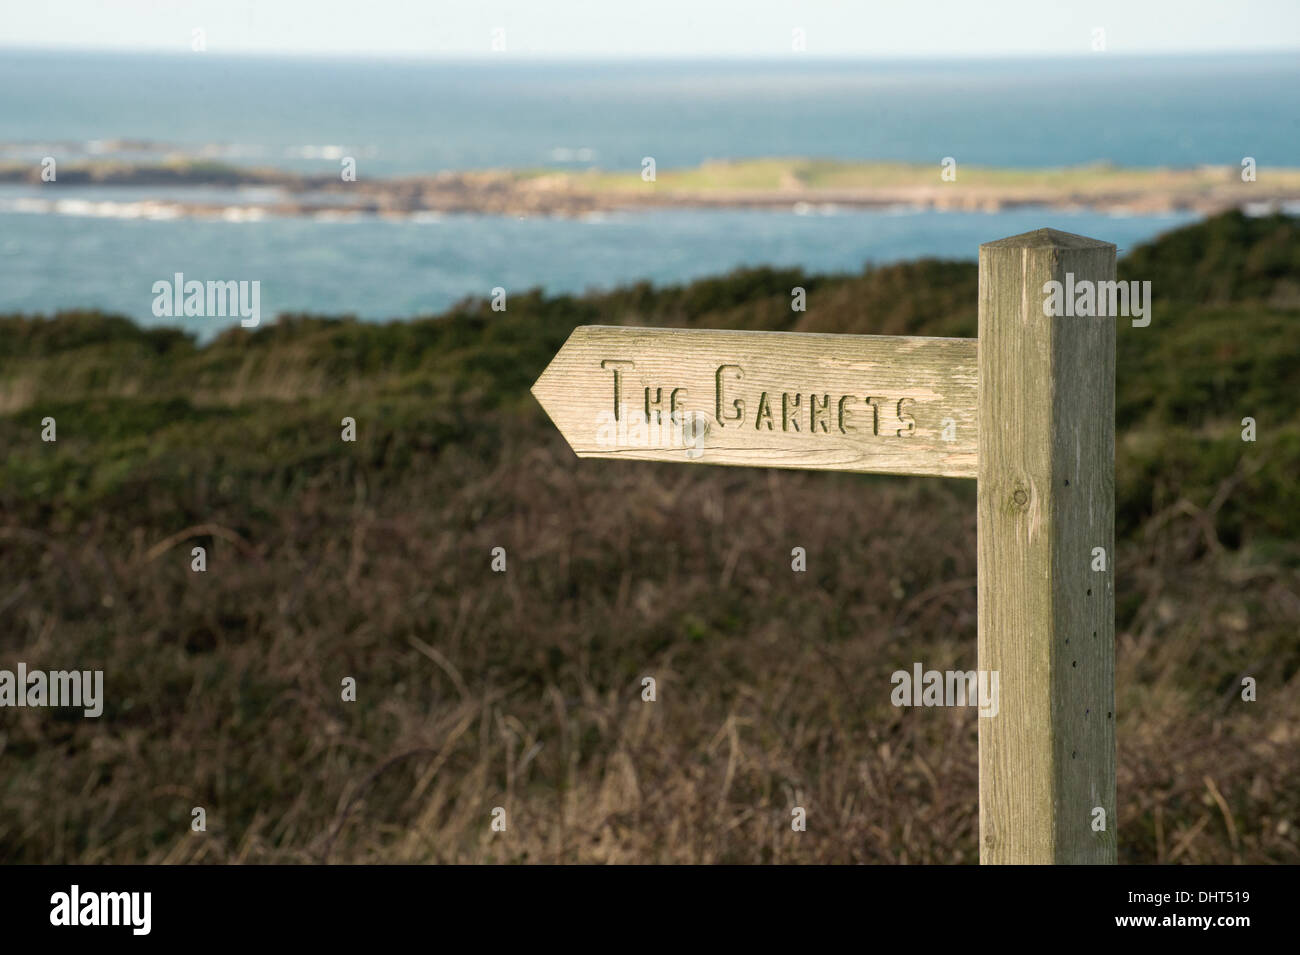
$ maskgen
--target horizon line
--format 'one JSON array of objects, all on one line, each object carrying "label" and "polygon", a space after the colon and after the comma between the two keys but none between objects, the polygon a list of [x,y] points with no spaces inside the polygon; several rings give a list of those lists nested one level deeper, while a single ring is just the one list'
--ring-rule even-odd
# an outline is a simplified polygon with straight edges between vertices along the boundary
[{"label": "horizon line", "polygon": [[1300,46],[1283,47],[1160,49],[1053,51],[1006,50],[979,52],[852,52],[818,53],[811,51],[776,53],[748,53],[726,52],[680,53],[647,52],[618,53],[510,51],[482,52],[415,50],[306,50],[275,48],[208,49],[196,52],[182,45],[129,47],[49,44],[0,44],[0,52],[22,53],[140,55],[207,56],[258,59],[313,59],[368,60],[391,59],[431,62],[445,61],[486,63],[497,61],[621,63],[625,62],[782,62],[809,60],[826,63],[897,62],[951,62],[1011,60],[1074,60],[1116,58],[1171,59],[1193,57],[1241,57],[1300,54]]}]

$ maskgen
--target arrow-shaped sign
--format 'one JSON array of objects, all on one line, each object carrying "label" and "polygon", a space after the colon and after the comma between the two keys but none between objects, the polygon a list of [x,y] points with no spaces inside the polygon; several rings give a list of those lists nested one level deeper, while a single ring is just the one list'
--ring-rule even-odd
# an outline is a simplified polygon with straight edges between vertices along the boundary
[{"label": "arrow-shaped sign", "polygon": [[967,477],[977,476],[977,342],[973,339],[587,326],[577,327],[531,390],[578,456],[771,467]]}]

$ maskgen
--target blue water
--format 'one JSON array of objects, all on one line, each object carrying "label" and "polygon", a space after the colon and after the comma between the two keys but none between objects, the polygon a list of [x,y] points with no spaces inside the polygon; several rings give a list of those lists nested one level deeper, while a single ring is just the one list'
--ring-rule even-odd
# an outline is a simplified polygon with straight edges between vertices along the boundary
[{"label": "blue water", "polygon": [[[487,297],[497,285],[512,293],[538,286],[553,292],[578,292],[646,279],[669,284],[756,263],[799,266],[818,271],[859,271],[865,262],[888,262],[928,256],[975,259],[979,243],[1044,226],[1105,238],[1123,247],[1189,220],[1190,216],[1115,218],[1099,215],[1027,210],[996,214],[923,212],[900,214],[855,211],[813,216],[781,212],[727,210],[654,212],[613,216],[595,221],[452,216],[430,222],[269,220],[254,224],[213,221],[88,220],[64,216],[0,216],[0,311],[46,311],[66,307],[102,307],[154,325],[166,321],[152,317],[153,283],[182,271],[187,279],[259,279],[263,314],[301,310],[383,319],[435,313],[468,295]],[[235,319],[189,318],[175,322],[206,338]]]},{"label": "blue water", "polygon": [[0,50],[0,143],[136,138],[196,148],[212,146],[223,159],[337,173],[339,158],[318,156],[322,147],[335,146],[358,159],[362,176],[501,166],[588,165],[639,170],[642,156],[654,156],[660,168],[698,164],[706,159],[788,155],[934,162],[951,155],[960,163],[1026,167],[1108,160],[1125,165],[1237,164],[1247,154],[1263,165],[1300,165],[1300,57],[1294,53],[1140,58],[1109,54],[1065,58],[992,61],[823,61],[799,56],[772,61],[541,63],[506,58],[456,62],[278,59],[197,54],[33,53]]},{"label": "blue water", "polygon": [[[506,60],[442,63],[236,58],[211,54],[139,55],[0,51],[0,159],[74,161],[106,150],[94,140],[134,139],[156,143],[128,159],[175,149],[228,161],[337,174],[340,155],[356,156],[361,177],[500,166],[639,168],[642,156],[654,156],[660,168],[692,165],[708,159],[785,155],[934,162],[951,155],[961,163],[1019,167],[1068,165],[1099,160],[1131,165],[1237,164],[1248,154],[1260,165],[1300,165],[1300,58],[1286,55],[1138,59],[1113,56],[994,62],[827,62],[799,58],[767,62],[534,63]],[[236,319],[155,319],[152,284],[182,271],[187,278],[260,280],[263,312],[310,311],[382,319],[434,313],[467,296],[488,295],[493,287],[575,292],[642,280],[671,284],[745,265],[798,265],[820,273],[923,256],[974,259],[979,243],[1046,225],[1107,239],[1125,248],[1189,220],[1189,215],[1122,217],[1028,209],[996,214],[856,211],[802,216],[783,211],[684,211],[610,215],[590,221],[456,215],[430,221],[271,219],[259,222],[130,219],[0,211],[0,313],[98,306],[147,323],[181,324],[205,338]],[[149,192],[121,190],[103,195],[133,202]]]}]

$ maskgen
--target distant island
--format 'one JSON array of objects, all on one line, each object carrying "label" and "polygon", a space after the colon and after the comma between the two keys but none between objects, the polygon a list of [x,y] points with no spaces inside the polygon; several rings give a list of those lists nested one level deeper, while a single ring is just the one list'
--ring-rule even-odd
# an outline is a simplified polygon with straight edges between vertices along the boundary
[{"label": "distant island", "polygon": [[[0,182],[36,184],[51,190],[50,203],[57,202],[56,185],[158,187],[260,188],[266,195],[238,198],[239,209],[251,216],[318,216],[367,215],[398,218],[444,213],[574,217],[617,211],[674,208],[786,208],[810,212],[836,207],[995,212],[1014,208],[1037,207],[1142,214],[1189,211],[1204,215],[1251,207],[1272,211],[1300,201],[1300,169],[1263,167],[1256,173],[1237,166],[1203,166],[1192,168],[1126,168],[1104,163],[1049,169],[1013,169],[955,165],[944,180],[942,165],[785,158],[715,161],[684,169],[659,169],[652,180],[643,179],[641,169],[568,171],[548,169],[459,171],[397,178],[369,178],[361,167],[356,181],[344,181],[339,174],[313,175],[185,157],[157,161],[87,160],[58,166],[56,183],[42,182],[41,168],[29,162],[0,163]],[[140,200],[164,215],[228,217],[231,201],[163,197]]]}]

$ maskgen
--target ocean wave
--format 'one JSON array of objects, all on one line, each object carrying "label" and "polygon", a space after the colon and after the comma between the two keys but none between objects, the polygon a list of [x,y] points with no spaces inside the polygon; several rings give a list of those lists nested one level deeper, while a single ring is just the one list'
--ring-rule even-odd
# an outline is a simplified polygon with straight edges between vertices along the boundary
[{"label": "ocean wave", "polygon": [[558,163],[587,163],[596,161],[597,151],[590,147],[584,146],[582,147],[553,147],[549,153],[550,161]]}]

